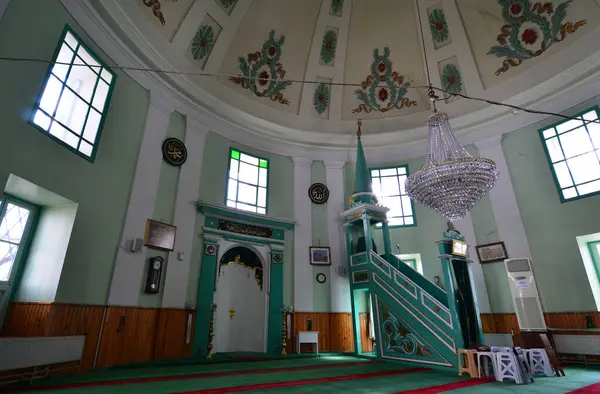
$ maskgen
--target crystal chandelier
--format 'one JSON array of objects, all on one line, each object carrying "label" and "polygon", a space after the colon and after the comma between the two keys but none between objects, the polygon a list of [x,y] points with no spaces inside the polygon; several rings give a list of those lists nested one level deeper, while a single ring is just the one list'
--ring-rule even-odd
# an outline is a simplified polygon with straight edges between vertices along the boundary
[{"label": "crystal chandelier", "polygon": [[405,183],[406,192],[411,199],[439,213],[450,220],[458,220],[464,217],[485,194],[492,188],[499,176],[499,172],[494,161],[488,159],[471,156],[461,145],[452,131],[447,113],[435,111],[428,119],[429,137],[429,147],[425,164],[423,168],[408,177]]}]

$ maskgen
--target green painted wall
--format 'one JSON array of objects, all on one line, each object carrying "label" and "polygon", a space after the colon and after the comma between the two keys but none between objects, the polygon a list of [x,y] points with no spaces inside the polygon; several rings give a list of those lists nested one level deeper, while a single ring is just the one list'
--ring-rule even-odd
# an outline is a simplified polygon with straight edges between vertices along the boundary
[{"label": "green painted wall", "polygon": [[[331,307],[330,270],[329,266],[312,266],[313,298],[313,312],[331,312]],[[327,203],[323,204],[317,204],[311,203],[312,237],[312,245],[317,246],[325,246],[329,245],[327,211]],[[314,161],[311,166],[311,184],[320,183],[326,184],[326,169],[322,161]],[[323,273],[327,278],[326,283],[321,283],[317,282],[316,277],[319,273]],[[294,285],[302,285],[298,283]]]},{"label": "green painted wall", "polygon": [[[152,219],[167,223],[173,224],[175,212],[175,208],[181,167],[170,165],[164,159],[161,163],[160,175],[153,216]],[[186,121],[185,116],[175,112],[170,115],[167,137],[172,137],[185,141],[186,127]],[[144,292],[144,286],[141,286],[138,305],[144,307],[160,307],[162,303],[162,291],[157,294],[149,294]],[[163,258],[166,264],[163,264],[163,287],[167,268],[169,261],[169,252],[146,248],[146,258],[144,273],[145,276],[148,271],[149,258],[159,256]],[[177,260],[171,263],[176,264]],[[144,276],[144,284],[146,280]]]},{"label": "green painted wall", "polygon": [[[539,128],[561,121],[554,118],[505,136],[502,145],[531,251],[536,280],[545,309],[550,312],[569,311],[586,311],[597,310],[576,240],[576,236],[600,232],[600,196],[593,196],[574,201],[561,203],[543,148],[538,132]],[[600,98],[597,97],[568,111],[567,114],[575,114],[600,103]]]},{"label": "green painted wall", "polygon": [[[27,124],[27,120],[47,73],[47,65],[42,63],[10,62],[2,61],[0,65],[0,118],[2,122],[0,129],[0,143],[4,148],[0,157],[0,187],[4,187],[10,172],[79,204],[78,209],[57,292],[56,301],[98,304],[105,303],[124,219],[149,103],[149,94],[122,72],[118,71],[116,82],[94,164],[86,161]],[[75,23],[57,0],[20,0],[11,1],[0,23],[0,54],[7,57],[51,59],[65,24],[68,23],[94,52],[108,63],[114,63],[103,54]]]},{"label": "green painted wall", "polygon": [[[211,132],[206,135],[199,193],[199,200],[224,205],[225,203],[227,174],[229,159],[229,148],[233,147],[247,153],[263,157],[269,160],[268,196],[267,194],[268,215],[280,218],[293,219],[294,213],[293,200],[293,162],[290,158],[267,153],[250,148],[244,146]],[[195,236],[186,301],[191,305],[196,304],[201,259],[203,251],[202,235],[203,215],[199,214],[196,221]],[[291,303],[292,291],[293,231],[286,231],[283,269],[284,287],[284,302],[287,304]]]}]

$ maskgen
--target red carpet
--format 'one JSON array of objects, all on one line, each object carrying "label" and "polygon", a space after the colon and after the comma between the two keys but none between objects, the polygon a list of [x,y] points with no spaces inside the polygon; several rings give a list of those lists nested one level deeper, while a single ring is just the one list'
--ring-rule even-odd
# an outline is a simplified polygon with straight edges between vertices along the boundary
[{"label": "red carpet", "polygon": [[569,392],[566,394],[600,394],[600,383],[598,383],[578,389]]},{"label": "red carpet", "polygon": [[479,379],[473,379],[457,382],[450,383],[434,386],[413,390],[398,392],[392,394],[433,394],[440,393],[453,390],[480,385],[488,383],[495,381],[495,377],[489,376],[491,377],[487,377]]},{"label": "red carpet", "polygon": [[204,373],[168,376],[161,376],[140,378],[102,381],[52,385],[5,388],[0,388],[0,392],[13,392],[35,391],[53,389],[63,389],[87,387],[109,386],[113,385],[137,383],[141,383],[165,381],[175,380],[209,378],[244,374],[273,373],[286,371],[318,369],[370,364],[377,363],[377,361],[363,361],[365,362],[341,363],[318,365],[262,369],[208,373]]},{"label": "red carpet", "polygon": [[326,378],[307,379],[294,381],[257,384],[224,388],[210,389],[192,391],[175,393],[173,394],[219,394],[240,392],[274,388],[278,388],[316,384],[369,378],[404,374],[424,371],[429,370],[426,368],[413,368],[409,369],[394,371],[387,371],[372,373],[358,374],[346,376],[341,376]]}]

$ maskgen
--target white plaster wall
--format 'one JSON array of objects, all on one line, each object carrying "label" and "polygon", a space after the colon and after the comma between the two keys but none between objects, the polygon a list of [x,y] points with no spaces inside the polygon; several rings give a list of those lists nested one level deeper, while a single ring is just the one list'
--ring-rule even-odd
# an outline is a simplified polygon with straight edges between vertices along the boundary
[{"label": "white plaster wall", "polygon": [[170,116],[172,109],[166,103],[163,98],[152,92],[152,95],[139,155],[120,245],[118,247],[113,276],[108,297],[108,304],[113,305],[133,306],[137,305],[144,276],[145,260],[146,256],[145,252],[131,253],[126,247],[128,242],[136,238],[143,238],[147,219],[152,217],[154,211],[162,161],[161,148],[162,143],[166,137]]},{"label": "white plaster wall", "polygon": [[15,297],[15,301],[22,302],[54,302],[74,222],[78,206],[77,204],[68,204],[70,205],[47,207],[42,208],[34,237],[25,266],[23,275]]},{"label": "white plaster wall", "polygon": [[178,186],[174,218],[174,224],[177,228],[177,234],[174,251],[169,253],[162,298],[162,307],[184,308],[187,294],[187,287],[181,285],[188,283],[197,214],[196,204],[200,182],[205,138],[207,131],[201,124],[188,117],[186,123],[187,127],[185,143],[189,152],[193,152],[181,168]]},{"label": "white plaster wall", "polygon": [[294,230],[294,255],[293,268],[294,272],[293,279],[294,284],[293,287],[294,294],[293,299],[293,306],[295,311],[302,312],[309,312],[313,311],[313,288],[312,267],[309,261],[309,248],[312,242],[312,233],[311,202],[306,194],[311,184],[311,166],[312,160],[301,158],[294,158],[294,215],[296,222]]},{"label": "white plaster wall", "polygon": [[351,312],[351,301],[349,279],[338,275],[337,270],[338,267],[347,267],[347,256],[345,244],[345,239],[343,223],[339,214],[344,211],[344,185],[343,174],[344,162],[335,162],[325,161],[327,185],[330,192],[329,199],[327,203],[327,219],[332,262],[329,277],[331,281],[330,287],[331,295],[331,312]]}]

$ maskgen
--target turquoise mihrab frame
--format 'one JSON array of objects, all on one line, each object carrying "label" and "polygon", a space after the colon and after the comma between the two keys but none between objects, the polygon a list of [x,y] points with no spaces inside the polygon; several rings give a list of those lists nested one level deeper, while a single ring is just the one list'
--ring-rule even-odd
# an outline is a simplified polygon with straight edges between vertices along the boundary
[{"label": "turquoise mihrab frame", "polygon": [[[283,302],[283,255],[285,244],[285,231],[294,229],[295,222],[291,220],[280,219],[250,212],[246,212],[220,205],[203,202],[197,203],[198,213],[204,215],[203,237],[204,241],[197,299],[197,307],[194,334],[193,357],[203,357],[207,355],[208,336],[211,317],[211,308],[214,298],[216,272],[219,256],[219,242],[225,238],[229,241],[237,241],[243,244],[253,244],[270,245],[271,251],[269,258],[270,270],[270,280],[267,335],[267,349],[269,353],[281,352],[281,337],[283,326],[283,315],[281,309]],[[255,226],[268,231],[259,233]]]}]

